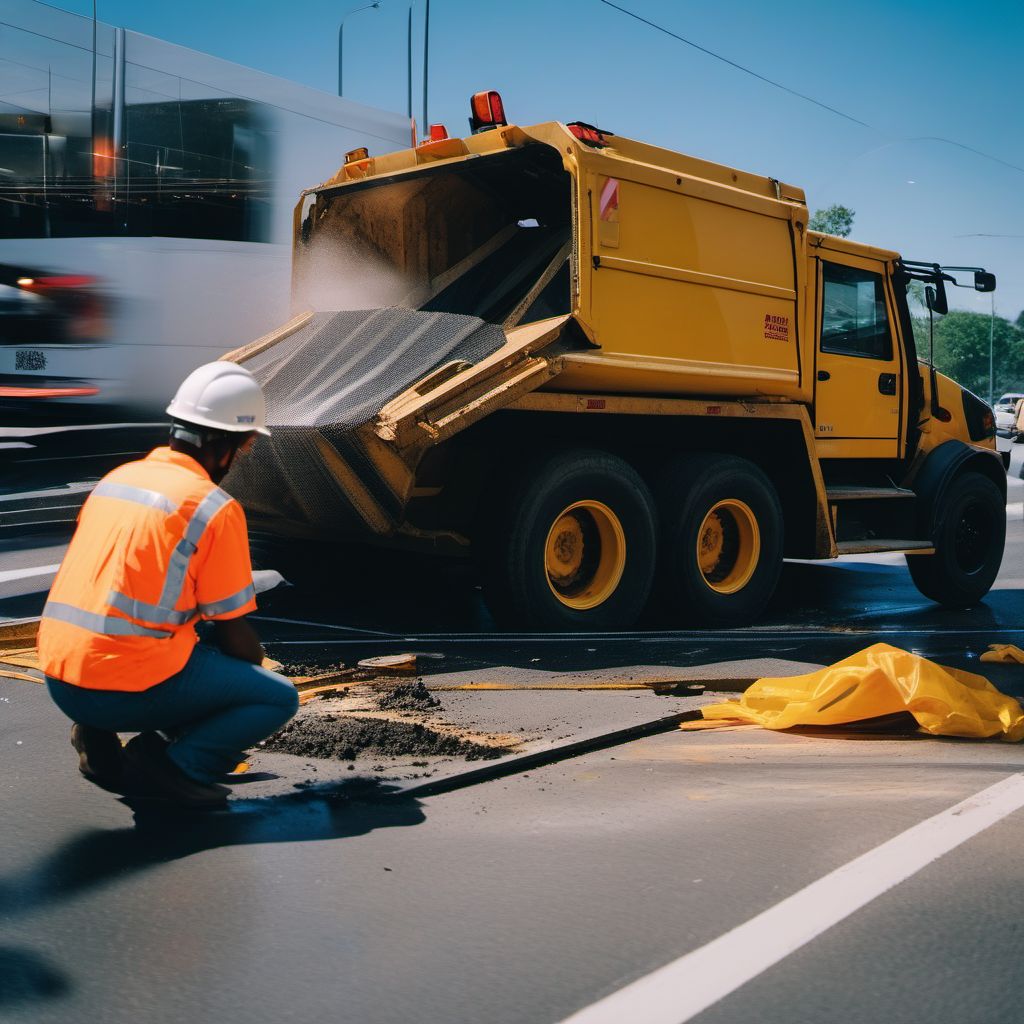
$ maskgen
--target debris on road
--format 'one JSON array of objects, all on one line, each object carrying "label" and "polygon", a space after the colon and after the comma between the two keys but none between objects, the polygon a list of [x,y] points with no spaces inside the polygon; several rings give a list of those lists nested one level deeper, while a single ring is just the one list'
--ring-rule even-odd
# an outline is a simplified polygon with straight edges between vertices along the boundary
[{"label": "debris on road", "polygon": [[361,669],[370,670],[383,674],[394,675],[415,675],[417,670],[417,657],[413,654],[401,654],[366,658],[359,661],[356,666]]},{"label": "debris on road", "polygon": [[382,757],[432,756],[476,760],[497,758],[512,751],[515,745],[509,737],[473,733],[440,718],[441,701],[431,694],[421,679],[412,684],[399,679],[378,679],[371,683],[345,688],[328,688],[314,700],[304,702],[295,718],[263,745],[262,750],[326,759],[353,761],[366,754]]},{"label": "debris on road", "polygon": [[1016,700],[1001,693],[984,677],[940,665],[887,644],[876,644],[818,672],[787,678],[761,678],[737,700],[702,707],[704,729],[713,721],[728,726],[749,722],[775,731],[800,726],[837,726],[911,713],[920,729],[932,735],[978,738],[999,737],[1011,743],[1024,739],[1024,711]]},{"label": "debris on road", "polygon": [[1017,663],[1024,664],[1024,650],[1012,644],[990,644],[988,650],[980,656],[980,661],[994,663]]},{"label": "debris on road", "polygon": [[286,727],[265,743],[263,749],[302,756],[347,761],[354,761],[364,754],[392,757],[418,755],[461,757],[467,760],[494,759],[510,752],[510,746],[478,742],[454,732],[442,731],[419,722],[343,713],[328,713],[304,708]]},{"label": "debris on road", "polygon": [[388,690],[379,699],[378,703],[382,710],[420,711],[430,708],[439,708],[441,703],[425,686],[422,679],[418,679],[414,684],[400,685]]}]

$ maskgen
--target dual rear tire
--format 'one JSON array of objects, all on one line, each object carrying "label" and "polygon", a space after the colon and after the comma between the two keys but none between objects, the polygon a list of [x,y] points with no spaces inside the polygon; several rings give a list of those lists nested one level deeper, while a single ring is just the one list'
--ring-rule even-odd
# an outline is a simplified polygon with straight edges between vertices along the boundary
[{"label": "dual rear tire", "polygon": [[690,455],[674,462],[652,490],[634,468],[614,454],[590,449],[561,451],[529,467],[506,490],[490,494],[481,510],[479,541],[483,551],[485,595],[498,623],[527,629],[575,631],[627,630],[639,619],[654,592],[654,615],[671,623],[733,626],[760,615],[775,589],[782,561],[782,515],[776,491],[761,471],[744,459],[717,455]]}]

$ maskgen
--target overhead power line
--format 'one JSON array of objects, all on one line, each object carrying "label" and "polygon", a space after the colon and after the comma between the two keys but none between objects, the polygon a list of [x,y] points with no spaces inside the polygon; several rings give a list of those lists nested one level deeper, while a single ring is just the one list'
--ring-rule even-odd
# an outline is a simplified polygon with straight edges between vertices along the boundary
[{"label": "overhead power line", "polygon": [[877,127],[807,95],[788,87],[674,32],[659,24],[608,0],[598,0],[603,4],[655,30],[687,45],[727,65],[788,94],[801,99],[844,119],[895,141],[904,142],[935,142],[958,148],[1017,172],[1024,174],[1023,167],[955,140],[937,136],[895,138]]},{"label": "overhead power line", "polygon": [[873,126],[839,110],[762,75],[757,72],[708,49],[666,28],[608,0],[600,0],[600,2],[638,21],[695,49],[782,91],[811,103],[849,121],[869,129],[876,130]]}]

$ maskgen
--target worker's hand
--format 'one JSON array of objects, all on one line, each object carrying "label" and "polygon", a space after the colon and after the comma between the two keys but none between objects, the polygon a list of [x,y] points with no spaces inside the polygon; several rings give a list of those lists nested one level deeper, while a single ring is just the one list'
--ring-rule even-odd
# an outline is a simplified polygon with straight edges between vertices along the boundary
[{"label": "worker's hand", "polygon": [[214,638],[217,645],[224,654],[257,665],[262,663],[265,654],[257,633],[244,616],[226,620],[214,620]]}]

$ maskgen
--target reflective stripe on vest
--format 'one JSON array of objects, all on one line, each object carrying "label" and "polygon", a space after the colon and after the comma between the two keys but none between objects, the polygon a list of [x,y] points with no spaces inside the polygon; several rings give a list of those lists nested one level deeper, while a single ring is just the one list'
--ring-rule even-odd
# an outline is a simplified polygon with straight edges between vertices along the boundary
[{"label": "reflective stripe on vest", "polygon": [[[171,553],[160,598],[156,604],[141,601],[114,589],[107,595],[107,604],[132,618],[162,626],[177,626],[187,624],[201,610],[195,607],[182,610],[174,608],[182,594],[189,564],[207,527],[216,513],[231,500],[231,496],[219,488],[214,488],[197,504],[182,536]],[[138,635],[168,638],[171,633],[139,626],[117,617],[104,616],[64,604],[57,604],[61,614],[50,614],[44,609],[44,614],[106,635]],[[107,482],[97,486],[92,493],[134,502],[172,513],[178,510],[165,496],[147,489]],[[202,609],[205,614],[219,614],[243,606],[254,594],[254,587],[250,586],[237,594]],[[218,609],[212,612],[205,611],[207,607]],[[125,625],[136,626],[130,631]],[[113,622],[114,628],[107,628]]]},{"label": "reflective stripe on vest", "polygon": [[255,590],[253,585],[249,585],[235,594],[214,603],[199,605],[199,610],[203,615],[214,616],[230,612],[242,607],[255,597]]},{"label": "reflective stripe on vest", "polygon": [[178,509],[166,496],[158,492],[143,488],[107,481],[103,481],[94,488],[92,494],[104,497],[108,497],[128,501],[158,509],[168,514],[174,513]]},{"label": "reflective stripe on vest", "polygon": [[153,637],[163,639],[170,637],[171,633],[142,626],[128,620],[113,616],[105,616],[80,609],[63,603],[48,601],[44,607],[42,617],[62,621],[88,630],[95,633],[113,636],[124,636],[133,635]]},{"label": "reflective stripe on vest", "polygon": [[181,610],[171,609],[131,598],[123,593],[112,590],[107,597],[107,603],[112,607],[134,618],[163,625],[183,625],[196,615],[197,608]]},{"label": "reflective stripe on vest", "polygon": [[183,536],[175,547],[170,558],[163,588],[158,604],[160,608],[173,609],[183,590],[189,563],[207,526],[217,511],[232,499],[228,494],[219,488],[213,488],[196,507]]}]

